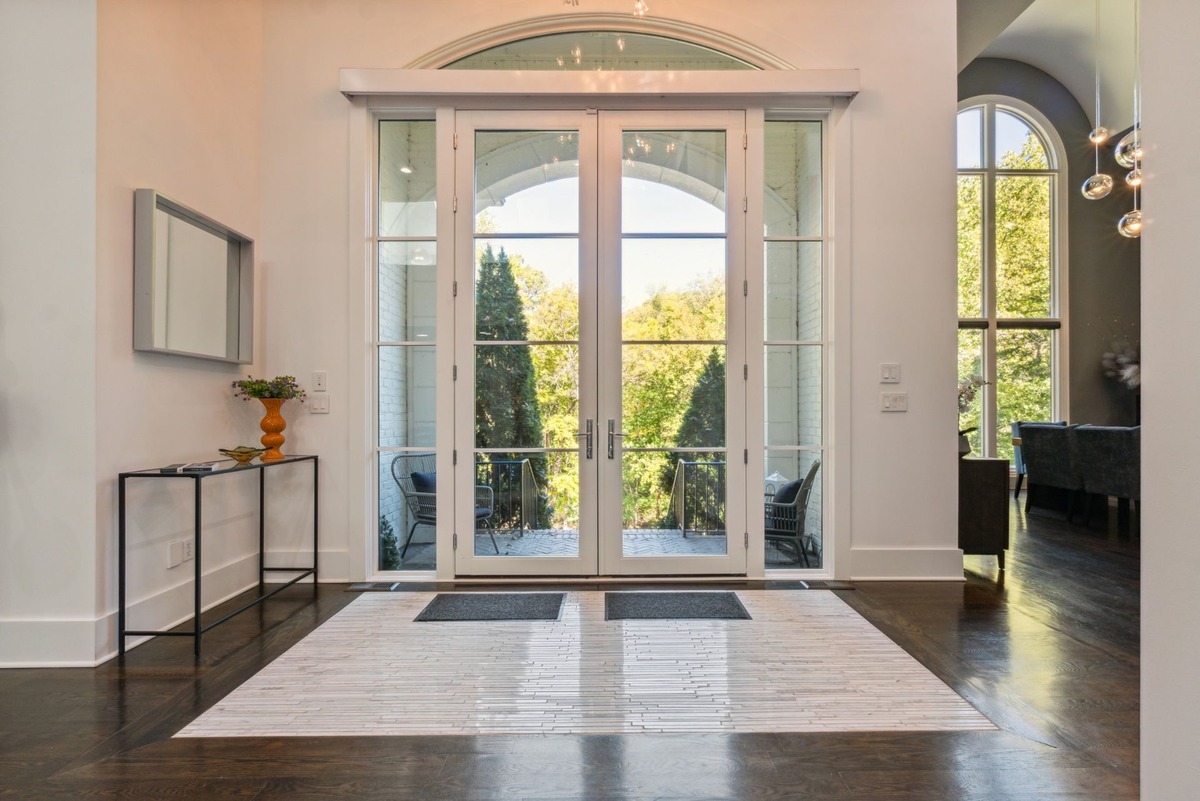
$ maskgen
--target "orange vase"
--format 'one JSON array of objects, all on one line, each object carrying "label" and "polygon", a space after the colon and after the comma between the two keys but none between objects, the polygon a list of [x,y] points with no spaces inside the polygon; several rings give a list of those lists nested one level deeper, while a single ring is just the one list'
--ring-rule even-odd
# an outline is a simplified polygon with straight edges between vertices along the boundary
[{"label": "orange vase", "polygon": [[286,428],[286,422],[281,414],[281,407],[285,400],[280,398],[260,398],[267,412],[260,422],[260,426],[264,433],[260,441],[267,450],[259,459],[263,462],[268,462],[281,460],[286,458],[280,449],[286,439],[281,432]]}]

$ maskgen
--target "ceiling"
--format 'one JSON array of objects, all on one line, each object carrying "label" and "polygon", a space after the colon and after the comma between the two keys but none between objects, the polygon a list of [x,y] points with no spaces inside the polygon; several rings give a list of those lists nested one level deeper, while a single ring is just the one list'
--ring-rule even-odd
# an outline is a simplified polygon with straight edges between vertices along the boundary
[{"label": "ceiling", "polygon": [[959,69],[979,56],[1012,59],[1026,63],[1045,71],[1065,86],[1079,102],[1090,119],[1094,118],[1096,53],[1099,43],[1100,93],[1100,123],[1114,132],[1127,128],[1133,123],[1134,0],[958,0]]}]

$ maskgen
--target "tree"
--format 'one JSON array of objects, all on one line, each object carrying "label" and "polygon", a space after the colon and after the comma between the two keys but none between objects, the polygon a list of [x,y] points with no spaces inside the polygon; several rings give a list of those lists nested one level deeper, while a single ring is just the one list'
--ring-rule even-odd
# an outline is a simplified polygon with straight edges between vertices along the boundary
[{"label": "tree", "polygon": [[[723,355],[718,348],[713,347],[691,390],[691,396],[676,437],[676,446],[689,448],[704,447],[718,449],[718,455],[707,455],[695,452],[672,454],[661,478],[661,486],[669,493],[673,490],[679,461],[726,461],[720,450],[725,447],[726,419],[726,367]],[[674,521],[678,523],[695,522],[706,528],[715,529],[724,528],[725,476],[723,466],[719,471],[692,478],[704,484],[703,507],[696,510],[695,521]],[[683,488],[685,492],[696,492],[701,488],[689,479],[689,486]]]},{"label": "tree", "polygon": [[[525,342],[528,338],[528,325],[510,260],[503,247],[497,256],[489,244],[480,255],[476,287],[476,338],[481,344],[476,346],[476,393],[475,440],[477,448],[530,448],[543,446],[543,430],[537,395],[533,362],[528,344],[485,344],[489,342]],[[499,525],[510,525],[519,520],[520,507],[502,508],[498,504],[492,523]],[[546,466],[544,456],[529,456],[538,488],[546,487]],[[542,500],[537,517],[541,521],[547,511]],[[506,454],[490,454],[486,460],[495,461]],[[513,453],[509,459],[526,458]]]}]

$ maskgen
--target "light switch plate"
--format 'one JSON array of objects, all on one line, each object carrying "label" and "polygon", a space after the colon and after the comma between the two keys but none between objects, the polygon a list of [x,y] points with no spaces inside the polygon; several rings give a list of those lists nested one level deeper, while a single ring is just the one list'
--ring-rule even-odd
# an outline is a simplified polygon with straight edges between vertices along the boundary
[{"label": "light switch plate", "polygon": [[329,398],[326,394],[322,396],[312,396],[309,401],[310,414],[330,414]]},{"label": "light switch plate", "polygon": [[900,383],[901,379],[901,367],[899,363],[880,363],[880,383],[891,384]]},{"label": "light switch plate", "polygon": [[328,377],[326,371],[315,371],[313,374],[313,392],[323,392],[327,391],[327,381]]},{"label": "light switch plate", "polygon": [[885,392],[881,394],[881,410],[885,412],[907,412],[908,408],[908,400],[906,392]]}]

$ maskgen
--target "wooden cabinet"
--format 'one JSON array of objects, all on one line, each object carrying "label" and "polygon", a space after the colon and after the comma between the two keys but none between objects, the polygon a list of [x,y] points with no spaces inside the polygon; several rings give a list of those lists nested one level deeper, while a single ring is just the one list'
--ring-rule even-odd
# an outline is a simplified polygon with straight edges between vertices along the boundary
[{"label": "wooden cabinet", "polygon": [[993,458],[960,458],[959,466],[958,546],[966,554],[997,555],[1000,570],[1005,568],[1005,551],[1009,546],[1008,460]]}]

